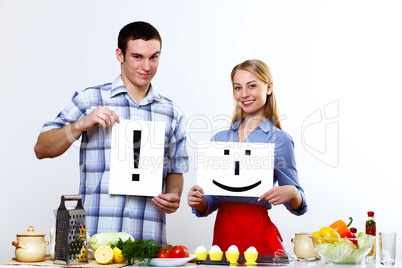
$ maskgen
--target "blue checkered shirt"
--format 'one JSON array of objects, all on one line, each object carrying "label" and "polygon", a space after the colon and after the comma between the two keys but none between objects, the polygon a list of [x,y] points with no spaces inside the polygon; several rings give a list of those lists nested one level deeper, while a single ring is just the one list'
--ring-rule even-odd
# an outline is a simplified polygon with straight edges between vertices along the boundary
[{"label": "blue checkered shirt", "polygon": [[[101,126],[82,133],[81,137],[80,158],[80,169],[81,177],[79,191],[82,197],[86,213],[86,228],[91,235],[103,232],[126,232],[132,235],[137,239],[151,239],[166,244],[166,215],[152,204],[151,197],[142,196],[108,195],[110,163],[111,136],[112,128],[104,130]],[[129,94],[120,76],[114,82],[95,87],[88,88],[74,94],[70,103],[57,116],[54,120],[44,124],[41,132],[64,127],[87,115],[99,105],[113,110],[121,120],[124,119],[165,122],[165,140],[163,176],[163,193],[165,188],[165,180],[167,173],[183,173],[188,171],[188,158],[186,144],[185,124],[183,114],[173,102],[157,93],[151,87],[146,97],[138,104]]]}]

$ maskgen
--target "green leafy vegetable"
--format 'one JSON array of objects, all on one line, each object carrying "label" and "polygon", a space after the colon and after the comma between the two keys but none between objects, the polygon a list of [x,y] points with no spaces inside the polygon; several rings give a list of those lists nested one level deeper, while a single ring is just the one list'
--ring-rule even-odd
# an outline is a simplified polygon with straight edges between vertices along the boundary
[{"label": "green leafy vegetable", "polygon": [[88,241],[88,246],[94,251],[101,246],[107,246],[112,247],[118,243],[120,239],[123,241],[130,239],[134,240],[134,237],[127,233],[123,232],[109,232],[107,233],[101,233],[93,235]]},{"label": "green leafy vegetable", "polygon": [[152,239],[146,240],[138,239],[134,241],[130,238],[124,242],[120,239],[116,245],[122,252],[122,254],[125,260],[128,261],[128,265],[132,264],[136,261],[145,261],[149,262],[153,258],[157,257],[158,253],[162,247],[160,243],[156,242]]},{"label": "green leafy vegetable", "polygon": [[339,263],[359,263],[368,253],[371,248],[373,241],[370,237],[361,232],[360,232],[357,237],[362,239],[358,239],[358,245],[357,250],[353,243],[348,239],[340,239],[339,241],[332,243],[325,243],[316,245],[317,249],[321,256],[328,260],[332,262]]},{"label": "green leafy vegetable", "polygon": [[333,243],[325,243],[321,245],[316,245],[322,247],[322,248],[318,249],[321,251],[322,256],[329,260],[330,260],[337,263],[342,263],[354,252],[356,247],[354,245],[350,240],[346,239],[342,239],[338,241]]}]

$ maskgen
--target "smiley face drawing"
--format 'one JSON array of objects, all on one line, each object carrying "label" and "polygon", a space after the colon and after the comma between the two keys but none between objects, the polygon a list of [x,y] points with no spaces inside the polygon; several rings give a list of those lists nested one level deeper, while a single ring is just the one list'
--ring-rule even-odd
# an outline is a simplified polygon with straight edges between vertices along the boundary
[{"label": "smiley face drawing", "polygon": [[273,187],[274,146],[274,144],[266,143],[252,143],[220,142],[210,142],[208,143],[200,143],[196,154],[197,184],[204,190],[205,194],[212,195],[239,196],[253,196],[257,197],[268,190]]}]

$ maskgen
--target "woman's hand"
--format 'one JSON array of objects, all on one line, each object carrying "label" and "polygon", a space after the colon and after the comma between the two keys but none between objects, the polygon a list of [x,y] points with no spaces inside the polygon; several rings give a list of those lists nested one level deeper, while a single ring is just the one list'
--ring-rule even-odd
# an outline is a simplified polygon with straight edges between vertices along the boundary
[{"label": "woman's hand", "polygon": [[292,185],[286,185],[284,186],[277,186],[272,188],[268,191],[259,197],[258,201],[264,200],[265,201],[273,205],[278,205],[283,204],[289,201],[292,208],[296,210],[299,209],[302,203],[302,198],[296,187]]},{"label": "woman's hand", "polygon": [[200,211],[204,211],[206,210],[208,205],[206,200],[203,196],[204,192],[202,188],[197,185],[195,185],[189,190],[188,197],[188,205],[191,207],[196,209]]}]

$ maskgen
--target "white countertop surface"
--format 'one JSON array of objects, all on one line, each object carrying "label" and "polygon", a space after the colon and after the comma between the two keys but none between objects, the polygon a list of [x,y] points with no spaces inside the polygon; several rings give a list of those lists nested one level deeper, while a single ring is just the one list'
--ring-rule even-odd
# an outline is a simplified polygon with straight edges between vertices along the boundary
[{"label": "white countertop surface", "polygon": [[[257,266],[246,266],[249,267],[280,267],[285,267],[310,268],[317,267],[322,268],[320,267],[339,268],[352,268],[360,267],[364,268],[387,267],[380,264],[378,259],[376,263],[366,263],[363,261],[359,264],[355,265],[335,264],[331,264],[321,261],[308,262],[298,261],[293,261],[291,260],[289,264],[285,265],[264,264],[260,264]],[[179,266],[177,267],[189,268],[193,267],[206,268],[223,268],[232,267],[234,266],[204,265],[197,265],[194,263],[188,263],[183,266]],[[0,265],[0,268],[17,268],[17,266],[20,268],[37,268],[40,266],[26,265]],[[125,266],[128,267],[157,267],[155,266],[149,266],[144,263],[138,263],[132,266]],[[389,267],[402,267],[402,262],[396,261],[395,265]],[[245,265],[239,264],[238,267],[246,267]],[[162,268],[162,266],[157,266]],[[104,266],[107,268],[107,265]],[[71,266],[72,268],[75,266]]]}]

